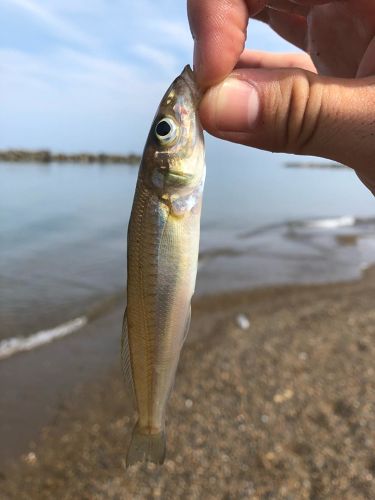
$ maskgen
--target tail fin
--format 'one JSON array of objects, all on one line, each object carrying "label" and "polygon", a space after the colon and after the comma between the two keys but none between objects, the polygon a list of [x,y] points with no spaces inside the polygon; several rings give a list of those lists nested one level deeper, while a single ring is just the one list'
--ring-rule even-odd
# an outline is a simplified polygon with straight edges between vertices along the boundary
[{"label": "tail fin", "polygon": [[140,432],[138,425],[136,425],[133,430],[132,436],[127,455],[126,462],[126,466],[128,467],[137,463],[138,462],[151,462],[162,465],[164,462],[166,451],[166,439],[164,430],[155,434],[146,434]]}]

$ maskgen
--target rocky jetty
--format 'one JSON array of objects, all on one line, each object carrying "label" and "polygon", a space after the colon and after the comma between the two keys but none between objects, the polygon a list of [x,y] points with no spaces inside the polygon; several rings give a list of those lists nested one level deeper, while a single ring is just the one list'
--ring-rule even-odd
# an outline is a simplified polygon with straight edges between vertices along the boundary
[{"label": "rocky jetty", "polygon": [[295,162],[285,162],[284,166],[285,165],[288,168],[302,168],[317,169],[315,168],[322,169],[338,169],[349,168],[344,165],[339,163],[333,162],[324,162],[304,161],[299,161]]},{"label": "rocky jetty", "polygon": [[122,155],[101,153],[97,154],[89,153],[76,153],[72,154],[60,153],[53,153],[48,150],[39,150],[35,151],[23,150],[0,150],[0,162],[22,162],[45,163],[57,162],[60,163],[77,163],[90,164],[94,163],[105,164],[130,164],[134,165],[139,164],[141,157],[135,154]]}]

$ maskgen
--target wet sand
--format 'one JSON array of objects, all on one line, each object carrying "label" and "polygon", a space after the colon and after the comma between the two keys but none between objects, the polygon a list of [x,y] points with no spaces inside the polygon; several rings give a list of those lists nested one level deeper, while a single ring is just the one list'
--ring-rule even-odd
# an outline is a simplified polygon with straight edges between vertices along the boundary
[{"label": "wet sand", "polygon": [[[34,391],[45,391],[46,399],[58,377],[63,390],[43,425],[41,417],[37,424],[43,428],[36,443],[30,445],[12,467],[2,467],[0,477],[1,498],[18,499],[93,499],[175,498],[239,499],[308,498],[367,499],[375,496],[375,274],[372,268],[359,282],[325,285],[277,287],[199,299],[194,305],[190,338],[182,355],[175,387],[169,407],[167,424],[168,446],[166,464],[162,467],[140,465],[125,471],[124,460],[133,419],[124,394],[117,353],[120,309],[90,324],[92,337],[85,332],[70,340],[70,348],[62,341],[44,349],[56,349],[50,352],[49,366],[39,372],[39,382],[29,380]],[[89,362],[91,377],[84,375],[79,386],[74,385],[79,368],[73,378],[68,375],[78,347],[81,369]],[[9,359],[9,368],[17,362],[20,378],[28,358],[36,352]],[[243,331],[234,321],[238,313],[247,314],[251,323],[249,329]],[[19,399],[19,418],[25,427],[36,427],[34,420],[21,411],[24,403]],[[9,441],[16,428],[8,428]]]}]

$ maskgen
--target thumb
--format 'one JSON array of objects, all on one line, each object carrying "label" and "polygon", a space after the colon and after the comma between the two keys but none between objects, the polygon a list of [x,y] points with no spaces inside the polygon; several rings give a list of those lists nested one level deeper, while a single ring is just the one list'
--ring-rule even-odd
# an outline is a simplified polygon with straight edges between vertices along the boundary
[{"label": "thumb", "polygon": [[362,178],[373,179],[375,175],[373,160],[375,153],[375,77],[354,80],[324,77],[299,69],[237,69],[218,85],[209,89],[203,97],[200,108],[200,114],[203,126],[210,133],[221,138],[266,150],[324,157],[343,163],[356,169]]}]

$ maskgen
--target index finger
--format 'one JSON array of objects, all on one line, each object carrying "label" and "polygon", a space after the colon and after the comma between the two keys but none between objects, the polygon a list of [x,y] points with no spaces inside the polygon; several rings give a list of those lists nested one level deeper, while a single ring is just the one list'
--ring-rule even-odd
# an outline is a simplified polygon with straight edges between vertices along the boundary
[{"label": "index finger", "polygon": [[188,0],[188,18],[195,43],[194,48],[194,67],[197,79],[202,87],[207,87],[221,81],[232,71],[240,56],[245,46],[246,32],[249,16],[254,15],[265,7],[266,0]]}]

